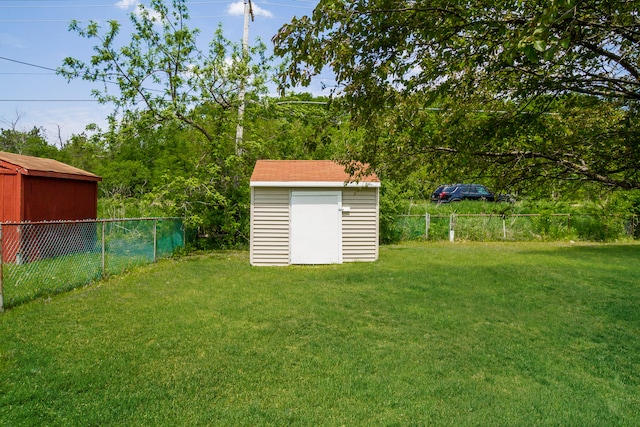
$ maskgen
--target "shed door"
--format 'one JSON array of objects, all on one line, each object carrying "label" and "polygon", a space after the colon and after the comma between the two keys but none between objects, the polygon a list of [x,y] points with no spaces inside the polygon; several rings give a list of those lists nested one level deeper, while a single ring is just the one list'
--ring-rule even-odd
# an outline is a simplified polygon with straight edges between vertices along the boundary
[{"label": "shed door", "polygon": [[342,262],[341,245],[341,191],[292,191],[291,198],[290,245],[290,259],[292,264],[329,264]]}]

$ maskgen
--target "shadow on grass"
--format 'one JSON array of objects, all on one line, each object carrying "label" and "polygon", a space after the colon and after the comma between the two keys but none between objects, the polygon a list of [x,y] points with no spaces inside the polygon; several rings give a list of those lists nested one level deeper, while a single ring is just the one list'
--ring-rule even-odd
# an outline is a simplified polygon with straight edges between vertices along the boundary
[{"label": "shadow on grass", "polygon": [[110,255],[103,274],[102,260],[99,253],[90,252],[73,254],[61,257],[45,259],[22,264],[4,264],[3,271],[4,308],[9,309],[38,299],[47,298],[79,288],[90,285],[111,275],[121,274],[130,269],[153,261],[153,254],[128,253],[123,255]]}]

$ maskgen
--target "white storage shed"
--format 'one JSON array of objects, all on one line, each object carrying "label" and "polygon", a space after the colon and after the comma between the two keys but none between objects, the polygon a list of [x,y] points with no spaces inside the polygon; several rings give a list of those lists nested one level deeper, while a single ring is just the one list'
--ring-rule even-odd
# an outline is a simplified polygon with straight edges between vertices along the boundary
[{"label": "white storage shed", "polygon": [[251,196],[251,210],[250,261],[253,266],[269,266],[299,264],[328,264],[361,261],[374,261],[378,259],[379,221],[379,195],[380,181],[376,175],[363,176],[356,181],[346,172],[344,167],[332,161],[304,160],[258,160],[250,180]]}]

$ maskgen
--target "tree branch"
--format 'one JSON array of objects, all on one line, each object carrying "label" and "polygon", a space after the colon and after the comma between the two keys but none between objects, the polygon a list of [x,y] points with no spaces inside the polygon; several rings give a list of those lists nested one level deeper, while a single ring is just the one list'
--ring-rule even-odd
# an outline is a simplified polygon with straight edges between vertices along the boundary
[{"label": "tree branch", "polygon": [[[640,189],[640,181],[622,180],[611,178],[611,177],[591,170],[584,161],[578,163],[559,156],[541,152],[531,151],[514,150],[506,152],[476,151],[469,154],[476,157],[508,159],[517,163],[523,159],[543,159],[581,175],[586,177],[590,180],[609,186],[627,190],[636,189]],[[436,151],[452,154],[460,154],[461,150],[449,147],[440,146],[433,148]]]},{"label": "tree branch", "polygon": [[624,58],[616,54],[601,47],[584,40],[582,40],[577,43],[586,48],[619,64],[631,75],[637,80],[640,80],[640,73],[636,67]]}]

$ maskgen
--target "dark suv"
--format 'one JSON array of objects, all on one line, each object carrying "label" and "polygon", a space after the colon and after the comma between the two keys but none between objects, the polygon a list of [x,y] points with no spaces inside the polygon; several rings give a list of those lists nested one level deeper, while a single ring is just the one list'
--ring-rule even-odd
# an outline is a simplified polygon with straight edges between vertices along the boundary
[{"label": "dark suv", "polygon": [[445,184],[438,186],[432,193],[429,199],[433,202],[438,202],[440,199],[440,195],[443,190],[449,186],[449,184]]},{"label": "dark suv", "polygon": [[511,201],[511,196],[507,195],[496,196],[493,192],[489,191],[485,186],[477,184],[455,184],[441,189],[439,196],[438,202],[445,203],[466,200],[498,201]]}]

